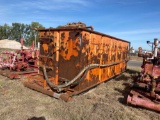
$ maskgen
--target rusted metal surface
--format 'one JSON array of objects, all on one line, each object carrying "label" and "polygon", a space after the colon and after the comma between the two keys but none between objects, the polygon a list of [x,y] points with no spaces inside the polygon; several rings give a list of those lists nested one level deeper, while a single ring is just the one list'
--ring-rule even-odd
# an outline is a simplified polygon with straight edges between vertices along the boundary
[{"label": "rusted metal surface", "polygon": [[[108,35],[93,31],[90,27],[86,27],[86,25],[82,23],[76,24],[71,24],[55,29],[39,29],[40,39],[40,44],[39,67],[39,71],[40,71],[39,75],[43,78],[43,82],[46,86],[50,86],[54,92],[62,93],[66,93],[70,96],[82,92],[107,80],[125,71],[126,67],[126,64],[128,60],[128,52],[130,45],[129,41],[122,40]],[[35,78],[34,80],[39,80]]]},{"label": "rusted metal surface", "polygon": [[129,103],[133,105],[144,107],[148,109],[151,109],[160,112],[160,57],[159,50],[158,46],[160,42],[158,39],[154,39],[154,42],[148,42],[146,43],[152,44],[152,51],[150,52],[145,52],[143,55],[142,50],[142,48],[139,48],[139,52],[138,56],[141,57],[143,57],[142,69],[141,73],[137,76],[134,76],[134,83],[130,84],[130,86],[133,90],[130,91],[130,95],[128,95],[127,103]]},{"label": "rusted metal surface", "polygon": [[23,45],[24,39],[21,39],[21,48],[20,50],[10,51],[2,51],[0,57],[0,74],[10,78],[12,79],[16,78],[20,78],[21,75],[35,74],[36,73],[37,75],[38,70],[37,61],[38,63],[39,50],[34,48],[34,41],[32,47],[29,49],[23,49]]},{"label": "rusted metal surface", "polygon": [[133,91],[129,92],[132,94],[128,96],[127,101],[129,103],[135,106],[145,107],[145,108],[158,111],[159,113],[160,111],[160,102],[154,101],[153,101],[145,96],[142,95],[144,94],[139,94],[139,92]]},{"label": "rusted metal surface", "polygon": [[62,28],[62,29],[65,28],[65,29],[68,28],[80,28],[87,29],[94,30],[93,26],[86,26],[86,24],[81,22],[76,23],[74,22],[72,23],[67,23],[67,25],[62,26],[58,27],[59,29]]}]

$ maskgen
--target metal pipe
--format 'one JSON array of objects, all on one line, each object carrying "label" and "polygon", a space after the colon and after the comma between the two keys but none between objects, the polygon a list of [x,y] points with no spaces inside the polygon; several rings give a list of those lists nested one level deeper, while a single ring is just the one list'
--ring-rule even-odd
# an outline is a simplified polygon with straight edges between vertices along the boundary
[{"label": "metal pipe", "polygon": [[154,47],[155,45],[154,50],[154,57],[157,57],[158,47],[159,42],[157,38],[155,38],[154,41]]},{"label": "metal pipe", "polygon": [[87,70],[88,70],[98,67],[105,67],[118,64],[122,62],[121,60],[121,62],[117,62],[109,64],[99,65],[101,64],[91,64],[85,67],[76,77],[71,80],[67,80],[67,79],[65,80],[70,81],[61,85],[56,85],[51,82],[50,81],[48,78],[46,71],[46,68],[44,64],[43,68],[43,71],[45,79],[51,88],[52,87],[54,89],[55,89],[59,92],[63,91],[65,87],[67,87],[71,85],[80,77],[81,77],[82,74]]},{"label": "metal pipe", "polygon": [[[40,72],[39,72],[39,63],[41,62],[39,61],[39,55],[38,55],[38,58],[37,58],[38,59],[38,62],[37,61],[38,65],[37,66],[38,66],[38,75]],[[40,51],[40,42],[38,42],[38,51]],[[39,54],[39,53],[38,54]]]},{"label": "metal pipe", "polygon": [[84,28],[90,28],[93,32],[94,30],[93,26],[88,26]]},{"label": "metal pipe", "polygon": [[141,96],[134,95],[132,96],[129,95],[127,99],[127,103],[129,103],[133,105],[142,107],[157,111],[159,111],[160,113],[160,104],[157,104],[153,102],[149,99],[145,99],[145,97]]}]

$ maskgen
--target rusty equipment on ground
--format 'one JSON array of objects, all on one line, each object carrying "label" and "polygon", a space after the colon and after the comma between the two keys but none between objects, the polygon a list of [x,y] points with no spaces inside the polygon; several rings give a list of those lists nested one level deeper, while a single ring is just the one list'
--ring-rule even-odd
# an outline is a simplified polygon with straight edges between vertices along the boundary
[{"label": "rusty equipment on ground", "polygon": [[20,50],[6,51],[2,51],[0,57],[0,74],[10,78],[12,79],[16,78],[20,78],[21,74],[22,75],[37,74],[38,70],[37,61],[38,63],[39,50],[34,48],[34,41],[31,48],[27,49],[23,49],[23,46],[24,40],[25,39],[21,38],[21,48]]},{"label": "rusty equipment on ground", "polygon": [[145,108],[154,110],[160,112],[160,49],[158,46],[160,42],[158,39],[154,39],[154,43],[147,41],[147,43],[152,45],[152,50],[151,52],[147,52],[147,51],[143,53],[142,50],[143,52],[142,48],[139,48],[139,52],[138,55],[139,57],[143,57],[143,62],[141,67],[142,69],[141,73],[137,76],[133,76],[134,78],[134,82],[129,86],[133,89],[130,91],[130,95],[128,95],[127,102],[131,104],[136,106],[140,106]]},{"label": "rusty equipment on ground", "polygon": [[24,82],[25,86],[53,97],[67,101],[73,96],[81,93],[119,74],[125,71],[128,59],[128,53],[130,45],[130,42],[120,39],[104,34],[94,31],[93,32],[93,27],[89,26],[89,27],[82,23],[78,23],[77,26],[74,22],[74,25],[72,24],[54,29],[55,28],[49,29],[38,29],[40,36],[40,44],[39,67],[39,74],[35,75],[28,76],[28,81]]}]

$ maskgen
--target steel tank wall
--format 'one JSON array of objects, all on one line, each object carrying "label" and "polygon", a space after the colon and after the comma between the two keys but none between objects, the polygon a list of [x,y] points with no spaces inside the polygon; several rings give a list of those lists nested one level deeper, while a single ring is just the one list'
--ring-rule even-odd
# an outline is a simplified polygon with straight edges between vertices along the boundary
[{"label": "steel tank wall", "polygon": [[106,64],[114,64],[109,66],[101,68],[99,67],[89,70],[86,76],[82,82],[77,85],[74,89],[78,91],[82,91],[92,87],[113,77],[125,71],[128,59],[129,59],[128,52],[130,43],[126,41],[125,41],[109,36],[95,32],[87,31],[83,31],[81,32],[82,38],[82,44],[80,54],[81,52],[80,59],[80,69],[82,69],[86,66],[90,64],[98,64],[102,65]]},{"label": "steel tank wall", "polygon": [[46,29],[44,30],[39,30],[40,34],[41,41],[40,52],[40,64],[39,62],[40,69],[40,73],[42,74],[41,70],[42,72],[41,65],[42,67],[45,63],[46,64],[47,72],[48,76],[50,76],[55,84],[58,84],[64,80],[70,80],[74,78],[83,68],[90,64],[97,64],[101,65],[108,64],[114,64],[109,66],[101,68],[99,67],[89,70],[84,78],[85,79],[74,86],[70,88],[79,92],[83,91],[111,78],[121,73],[126,69],[126,65],[128,60],[128,53],[130,42],[126,41],[107,35],[93,31],[84,29]]}]

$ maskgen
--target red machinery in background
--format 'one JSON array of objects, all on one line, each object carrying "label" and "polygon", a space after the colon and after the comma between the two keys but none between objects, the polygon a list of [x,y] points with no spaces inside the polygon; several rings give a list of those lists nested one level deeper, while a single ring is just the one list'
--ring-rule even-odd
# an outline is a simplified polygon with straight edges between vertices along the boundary
[{"label": "red machinery in background", "polygon": [[152,45],[152,50],[153,51],[149,52],[142,53],[142,48],[139,48],[139,52],[138,55],[139,57],[143,57],[143,62],[141,67],[142,69],[141,73],[137,76],[134,76],[134,83],[130,84],[130,87],[133,89],[130,91],[130,95],[128,95],[127,102],[128,103],[133,104],[131,105],[140,106],[149,109],[155,110],[160,112],[160,49],[158,46],[160,42],[158,39],[154,39],[154,43],[147,41],[147,43]]},{"label": "red machinery in background", "polygon": [[34,40],[32,46],[28,49],[23,49],[24,40],[22,37],[21,42],[21,48],[20,50],[6,51],[2,51],[0,57],[0,74],[8,77],[12,79],[21,77],[19,76],[21,75],[25,75],[38,73],[38,68],[37,61],[38,63],[39,50],[34,48]]}]

